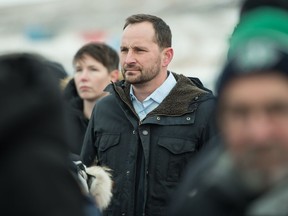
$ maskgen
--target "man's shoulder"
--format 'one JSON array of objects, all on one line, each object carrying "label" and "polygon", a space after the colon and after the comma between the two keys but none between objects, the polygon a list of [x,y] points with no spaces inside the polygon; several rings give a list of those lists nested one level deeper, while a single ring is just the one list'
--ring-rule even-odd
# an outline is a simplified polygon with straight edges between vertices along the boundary
[{"label": "man's shoulder", "polygon": [[204,85],[200,79],[196,77],[186,77],[193,82],[197,87],[207,92],[208,93],[213,94],[213,91],[210,89],[204,86]]},{"label": "man's shoulder", "polygon": [[206,92],[206,94],[212,94],[213,96],[213,91],[205,86],[204,85],[201,80],[197,77],[189,77],[182,74],[179,74],[172,72],[177,82],[181,83],[181,85],[191,85],[197,88],[202,91]]},{"label": "man's shoulder", "polygon": [[115,99],[115,95],[110,93],[109,95],[108,93],[108,95],[101,98],[97,101],[97,106],[101,106],[106,105],[112,103]]}]

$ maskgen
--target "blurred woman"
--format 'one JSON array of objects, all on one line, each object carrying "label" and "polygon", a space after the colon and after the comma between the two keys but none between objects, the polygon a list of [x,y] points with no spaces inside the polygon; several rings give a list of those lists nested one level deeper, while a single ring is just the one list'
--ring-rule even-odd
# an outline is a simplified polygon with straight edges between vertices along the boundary
[{"label": "blurred woman", "polygon": [[71,135],[76,140],[75,144],[71,146],[71,150],[74,155],[80,155],[83,141],[86,130],[93,108],[97,101],[109,93],[104,91],[104,89],[111,81],[114,82],[118,80],[119,70],[118,71],[119,61],[119,57],[117,52],[112,48],[106,44],[102,43],[92,42],[85,45],[78,50],[73,58],[74,78],[69,82],[64,90],[64,96],[66,100],[69,103],[72,125],[75,128],[76,134]]}]

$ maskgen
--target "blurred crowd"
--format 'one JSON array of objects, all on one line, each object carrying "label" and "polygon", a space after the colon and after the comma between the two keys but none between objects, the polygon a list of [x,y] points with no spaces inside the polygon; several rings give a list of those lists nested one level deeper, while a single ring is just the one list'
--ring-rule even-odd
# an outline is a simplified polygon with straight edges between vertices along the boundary
[{"label": "blurred crowd", "polygon": [[1,170],[0,187],[0,209],[3,215],[60,216],[97,216],[101,215],[114,216],[174,216],[178,215],[215,216],[281,216],[288,215],[288,12],[288,0],[244,0],[239,10],[239,21],[231,34],[226,60],[217,80],[215,92],[207,88],[198,77],[188,77],[168,69],[173,58],[172,35],[169,25],[160,17],[150,14],[133,14],[124,20],[119,52],[104,42],[88,42],[78,49],[71,61],[74,71],[72,76],[66,72],[61,62],[52,61],[37,53],[18,52],[0,55],[0,96],[1,100],[0,125]]}]

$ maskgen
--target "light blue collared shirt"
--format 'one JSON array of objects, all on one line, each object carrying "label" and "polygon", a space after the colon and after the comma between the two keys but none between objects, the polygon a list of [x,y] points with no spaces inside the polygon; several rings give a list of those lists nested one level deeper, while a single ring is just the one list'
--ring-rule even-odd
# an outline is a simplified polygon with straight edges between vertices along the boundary
[{"label": "light blue collared shirt", "polygon": [[135,97],[132,86],[132,84],[130,88],[130,97],[133,104],[134,108],[140,119],[141,121],[145,118],[147,114],[156,108],[165,98],[170,92],[176,84],[176,81],[172,73],[168,72],[169,73],[167,78],[161,86],[159,87],[142,102],[141,102]]}]

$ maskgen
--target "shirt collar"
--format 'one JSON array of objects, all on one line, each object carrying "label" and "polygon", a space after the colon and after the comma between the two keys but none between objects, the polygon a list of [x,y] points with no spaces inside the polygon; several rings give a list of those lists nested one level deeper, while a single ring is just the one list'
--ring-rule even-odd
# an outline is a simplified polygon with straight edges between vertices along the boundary
[{"label": "shirt collar", "polygon": [[[151,99],[159,104],[164,100],[164,99],[170,92],[176,84],[176,80],[172,73],[168,71],[168,76],[166,80],[151,94],[142,102],[144,102]],[[132,101],[137,99],[134,94],[133,89],[131,84],[130,89],[130,97]]]}]

